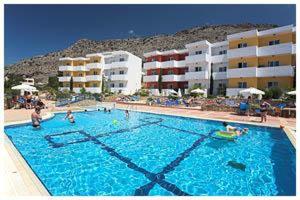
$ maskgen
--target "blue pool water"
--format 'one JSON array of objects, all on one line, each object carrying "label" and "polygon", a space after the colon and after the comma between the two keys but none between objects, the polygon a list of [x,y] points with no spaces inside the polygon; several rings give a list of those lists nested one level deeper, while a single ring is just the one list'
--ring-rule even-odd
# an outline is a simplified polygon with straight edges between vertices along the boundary
[{"label": "blue pool water", "polygon": [[231,124],[237,126],[249,128],[249,133],[233,141],[222,140],[211,137],[211,133],[215,130],[223,129],[221,122],[135,112],[130,112],[130,118],[126,119],[123,110],[113,110],[111,114],[100,111],[73,113],[77,121],[74,125],[63,119],[65,114],[56,114],[54,118],[43,122],[41,130],[36,130],[29,124],[9,127],[5,127],[5,132],[39,178],[52,195],[178,195],[283,195],[296,195],[295,150],[284,132],[280,129],[238,124]]}]

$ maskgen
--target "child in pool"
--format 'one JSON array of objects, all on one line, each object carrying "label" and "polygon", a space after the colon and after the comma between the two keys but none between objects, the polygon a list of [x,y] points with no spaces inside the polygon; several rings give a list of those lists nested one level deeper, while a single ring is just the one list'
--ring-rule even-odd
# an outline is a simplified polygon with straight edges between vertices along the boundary
[{"label": "child in pool", "polygon": [[226,132],[230,133],[231,132],[236,132],[238,136],[239,136],[248,132],[248,128],[245,128],[243,129],[239,127],[235,127],[230,125],[226,122],[223,122],[223,126],[226,128]]}]

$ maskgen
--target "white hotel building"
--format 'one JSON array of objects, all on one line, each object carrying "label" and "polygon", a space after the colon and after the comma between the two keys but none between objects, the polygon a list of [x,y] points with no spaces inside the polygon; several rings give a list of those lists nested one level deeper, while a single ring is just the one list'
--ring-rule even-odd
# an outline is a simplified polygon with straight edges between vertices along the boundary
[{"label": "white hotel building", "polygon": [[62,76],[59,77],[59,81],[61,85],[60,90],[70,90],[70,84],[71,76],[73,79],[73,91],[76,93],[80,93],[80,90],[84,87],[87,92],[96,93],[101,93],[102,91],[103,78],[107,79],[106,80],[106,85],[110,90],[111,92],[120,93],[127,95],[132,94],[139,90],[141,88],[142,66],[142,60],[138,57],[128,52],[124,51],[112,51],[114,52],[109,52],[89,54],[84,57],[71,58],[69,57],[64,58],[60,58],[61,64],[59,67],[59,71],[61,72]]},{"label": "white hotel building", "polygon": [[171,50],[162,52],[158,51],[149,52],[144,54],[146,61],[143,65],[147,72],[143,79],[148,89],[155,95],[159,95],[158,84],[158,79],[160,72],[162,75],[162,93],[167,94],[170,89],[179,90],[177,89],[185,90],[196,84],[207,90],[207,94],[234,96],[238,95],[239,91],[246,88],[251,87],[262,89],[274,87],[279,87],[286,90],[295,86],[295,67],[296,63],[295,54],[296,45],[295,32],[293,25],[280,27],[263,31],[252,30],[227,36],[227,40],[222,42],[210,43],[206,40],[185,45],[186,49],[180,50]]}]

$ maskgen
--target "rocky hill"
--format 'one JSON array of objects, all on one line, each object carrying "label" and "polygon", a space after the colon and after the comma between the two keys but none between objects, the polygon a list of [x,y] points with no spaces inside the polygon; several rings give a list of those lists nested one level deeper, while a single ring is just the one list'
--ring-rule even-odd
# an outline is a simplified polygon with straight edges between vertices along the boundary
[{"label": "rocky hill", "polygon": [[180,31],[174,34],[165,34],[146,37],[123,39],[119,39],[98,41],[86,39],[81,39],[77,41],[69,47],[60,51],[49,53],[45,55],[37,56],[27,59],[22,60],[19,62],[5,67],[5,75],[24,75],[28,77],[34,77],[37,81],[46,82],[48,77],[57,75],[59,62],[58,63],[59,58],[68,56],[72,57],[79,56],[84,56],[90,53],[118,50],[123,50],[128,51],[142,58],[144,52],[148,52],[154,50],[167,50],[184,48],[185,44],[201,40],[207,40],[210,42],[215,42],[225,40],[227,35],[230,34],[249,30],[257,28],[259,30],[263,30],[275,27],[278,25],[270,24],[254,24],[247,23],[243,24],[232,24],[218,25],[200,26]]}]

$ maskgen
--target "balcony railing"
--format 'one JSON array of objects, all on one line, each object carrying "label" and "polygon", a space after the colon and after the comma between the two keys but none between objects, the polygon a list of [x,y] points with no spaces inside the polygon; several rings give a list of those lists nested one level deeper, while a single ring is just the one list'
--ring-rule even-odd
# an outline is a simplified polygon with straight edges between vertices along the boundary
[{"label": "balcony railing", "polygon": [[144,76],[143,78],[143,82],[157,82],[158,81],[158,77],[160,76],[156,75],[147,75],[149,76]]},{"label": "balcony railing", "polygon": [[228,59],[242,57],[249,57],[258,56],[258,47],[256,46],[248,46],[250,47],[238,48],[234,49],[230,49],[227,51],[227,55]]},{"label": "balcony railing", "polygon": [[99,69],[103,68],[103,65],[100,63],[89,63],[85,65],[87,66],[86,67],[88,70],[93,69]]},{"label": "balcony railing", "polygon": [[59,77],[59,82],[69,82],[71,78],[71,76],[61,76],[63,77]]},{"label": "balcony railing", "polygon": [[100,75],[87,75],[86,77],[86,81],[101,81],[102,80],[102,76]]},{"label": "balcony railing", "polygon": [[185,75],[163,75],[162,77],[162,81],[165,82],[176,82],[185,81]]},{"label": "balcony railing", "polygon": [[73,71],[73,67],[71,66],[59,66],[59,71]]},{"label": "balcony railing", "polygon": [[113,81],[128,81],[128,77],[129,78],[127,74],[117,74],[113,75],[110,75],[110,80]]},{"label": "balcony railing", "polygon": [[228,69],[227,74],[227,78],[232,78],[251,77],[279,77],[290,76],[288,77],[294,76],[295,70],[294,71],[295,67],[293,66],[277,66],[275,67],[262,67],[258,68],[256,67],[238,68],[232,69]]},{"label": "balcony railing", "polygon": [[210,55],[209,55],[205,53],[204,54],[194,55],[190,55],[185,57],[185,60],[187,64],[189,63],[193,63],[206,62],[210,62],[211,58],[210,60]]},{"label": "balcony railing", "polygon": [[227,72],[213,72],[213,74],[212,75],[214,80],[220,80],[227,79]]},{"label": "balcony railing", "polygon": [[209,78],[208,73],[208,71],[199,71],[197,72],[186,72],[185,77],[186,80],[196,80],[207,79]]}]

